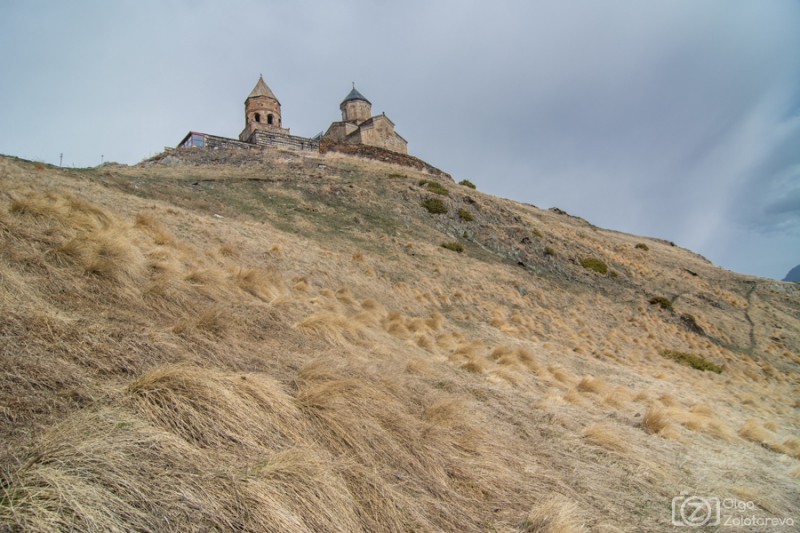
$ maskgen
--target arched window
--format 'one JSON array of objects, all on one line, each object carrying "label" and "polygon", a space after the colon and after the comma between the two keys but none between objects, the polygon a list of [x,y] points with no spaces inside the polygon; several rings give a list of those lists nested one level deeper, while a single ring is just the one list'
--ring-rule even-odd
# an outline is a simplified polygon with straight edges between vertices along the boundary
[{"label": "arched window", "polygon": [[272,114],[268,114],[267,117],[267,123],[270,125],[274,124],[273,123],[273,116]]},{"label": "arched window", "polygon": [[260,122],[260,115],[259,113],[255,113],[254,118],[256,122]]}]

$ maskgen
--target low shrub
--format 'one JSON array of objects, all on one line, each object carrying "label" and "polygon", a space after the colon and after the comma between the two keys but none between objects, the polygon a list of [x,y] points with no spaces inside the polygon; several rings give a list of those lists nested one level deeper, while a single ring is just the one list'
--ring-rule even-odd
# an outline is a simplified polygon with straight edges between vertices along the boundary
[{"label": "low shrub", "polygon": [[637,249],[640,249],[645,251],[649,251],[649,246],[644,243],[639,243],[635,245],[636,250]]},{"label": "low shrub", "polygon": [[649,303],[654,305],[656,304],[660,305],[662,309],[671,309],[673,305],[671,301],[667,298],[662,296],[655,296],[650,299]]},{"label": "low shrub", "polygon": [[436,214],[440,214],[447,213],[448,209],[442,200],[437,198],[429,197],[421,202],[421,206],[427,209],[429,213]]},{"label": "low shrub", "polygon": [[533,235],[540,238],[543,238],[543,234],[537,229],[534,229],[533,231]]},{"label": "low shrub", "polygon": [[715,364],[698,355],[667,349],[658,351],[664,357],[702,371],[711,371],[720,374],[722,373],[722,368]]},{"label": "low shrub", "polygon": [[460,253],[462,253],[464,250],[463,246],[459,243],[455,241],[451,242],[441,243],[441,247]]},{"label": "low shrub", "polygon": [[580,264],[585,268],[590,269],[602,274],[606,274],[608,272],[608,268],[606,264],[601,260],[596,258],[585,258],[580,260]]},{"label": "low shrub", "polygon": [[459,184],[473,189],[476,189],[476,185],[470,181],[466,179],[460,181]]},{"label": "low shrub", "polygon": [[408,178],[408,176],[404,174],[395,173],[391,173],[386,177],[391,178]]},{"label": "low shrub", "polygon": [[705,335],[704,329],[698,324],[695,316],[689,313],[685,313],[680,316],[681,320],[687,329],[696,333],[700,335]]},{"label": "low shrub", "polygon": [[549,247],[545,247],[545,254],[549,256],[555,256],[555,252],[554,249],[548,246]]},{"label": "low shrub", "polygon": [[458,209],[458,214],[460,218],[466,221],[472,221],[473,217],[472,213],[465,209]]},{"label": "low shrub", "polygon": [[423,179],[419,181],[419,185],[424,187],[431,192],[442,195],[449,195],[449,191],[443,186],[439,182]]},{"label": "low shrub", "polygon": [[610,270],[609,276],[613,278],[617,278],[618,277],[618,273],[616,271],[612,270],[611,272]]}]

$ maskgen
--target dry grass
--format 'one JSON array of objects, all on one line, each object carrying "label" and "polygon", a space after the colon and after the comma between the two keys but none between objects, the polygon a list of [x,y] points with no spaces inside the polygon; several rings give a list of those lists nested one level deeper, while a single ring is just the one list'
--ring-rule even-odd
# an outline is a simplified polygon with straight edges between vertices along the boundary
[{"label": "dry grass", "polygon": [[[404,180],[385,180],[386,164],[336,156],[264,152],[258,164],[120,167],[102,171],[42,168],[0,156],[0,497],[0,530],[23,531],[579,531],[616,531],[638,524],[655,532],[668,518],[669,501],[686,486],[701,486],[716,494],[746,486],[777,514],[794,510],[797,467],[796,375],[783,369],[799,350],[794,296],[712,266],[682,249],[653,241],[645,260],[633,247],[641,238],[588,227],[578,219],[470,191],[470,206],[459,194],[448,197],[451,215],[428,216]],[[470,227],[471,254],[448,254],[437,247],[446,237],[437,224],[454,223],[461,207],[478,215],[482,225]],[[676,305],[700,318],[708,337],[698,337],[646,302],[643,294],[682,294]],[[702,373],[665,361],[657,352],[663,345],[725,365],[724,374]],[[614,280],[588,272],[570,258],[600,256],[625,273]],[[547,257],[518,241],[546,226],[546,239],[563,254]],[[547,266],[547,276],[537,276],[502,257],[513,246],[527,266]],[[732,348],[750,348],[750,330],[741,310],[748,309],[761,366]],[[214,183],[224,174],[226,186],[200,190],[185,181]],[[350,227],[353,215],[376,224]],[[402,169],[414,181],[426,175]]]},{"label": "dry grass", "polygon": [[611,424],[602,422],[589,425],[584,429],[582,434],[587,440],[611,450],[622,452],[631,449],[620,436],[619,429]]},{"label": "dry grass", "polygon": [[765,444],[769,443],[774,441],[774,435],[764,427],[762,422],[755,418],[749,418],[744,423],[740,429],[739,434],[746,439]]},{"label": "dry grass", "polygon": [[574,504],[559,496],[554,496],[545,502],[540,506],[533,509],[528,515],[525,521],[519,530],[522,533],[574,533],[582,529],[577,519],[577,508]]}]

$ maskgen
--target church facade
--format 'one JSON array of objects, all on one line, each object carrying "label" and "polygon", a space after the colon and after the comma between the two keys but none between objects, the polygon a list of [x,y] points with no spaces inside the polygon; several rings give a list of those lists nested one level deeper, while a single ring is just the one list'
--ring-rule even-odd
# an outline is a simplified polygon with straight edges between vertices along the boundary
[{"label": "church facade", "polygon": [[402,154],[407,154],[407,141],[394,131],[394,123],[384,114],[371,117],[371,103],[353,87],[353,88],[340,105],[343,121],[333,122],[322,138],[337,142],[344,142],[378,147]]},{"label": "church facade", "polygon": [[393,122],[383,114],[371,117],[371,103],[353,87],[340,106],[342,121],[333,122],[325,133],[309,138],[290,135],[290,129],[283,127],[281,115],[281,105],[277,98],[261,77],[244,102],[245,108],[245,126],[237,140],[196,132],[190,132],[177,147],[248,147],[253,145],[294,150],[319,150],[321,139],[330,143],[344,143],[371,146],[402,154],[407,154],[407,141],[395,132]]}]

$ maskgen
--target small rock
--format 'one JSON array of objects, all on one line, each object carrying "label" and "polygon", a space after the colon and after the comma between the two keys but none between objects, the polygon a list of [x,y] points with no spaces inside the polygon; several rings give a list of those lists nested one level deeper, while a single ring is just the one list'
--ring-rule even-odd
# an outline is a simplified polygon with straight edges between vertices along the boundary
[{"label": "small rock", "polygon": [[224,217],[218,214],[214,214],[213,217],[219,219],[223,219]]}]

